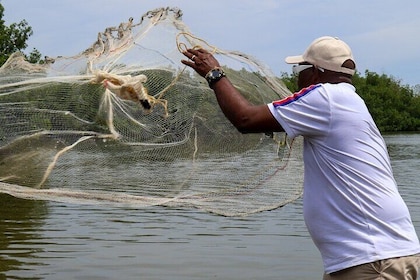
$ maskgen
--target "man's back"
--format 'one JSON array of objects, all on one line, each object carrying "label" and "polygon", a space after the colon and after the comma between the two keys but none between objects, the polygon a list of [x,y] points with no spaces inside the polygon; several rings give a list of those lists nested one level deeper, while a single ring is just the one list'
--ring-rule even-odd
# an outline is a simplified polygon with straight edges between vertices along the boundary
[{"label": "man's back", "polygon": [[324,259],[326,273],[360,264],[382,259],[418,253],[420,249],[415,231],[407,208],[398,191],[393,175],[385,143],[361,98],[354,92],[354,87],[349,84],[324,84],[306,96],[301,101],[311,105],[305,105],[313,108],[308,121],[301,120],[306,131],[301,133],[305,139],[304,149],[305,167],[304,216],[309,230]]}]

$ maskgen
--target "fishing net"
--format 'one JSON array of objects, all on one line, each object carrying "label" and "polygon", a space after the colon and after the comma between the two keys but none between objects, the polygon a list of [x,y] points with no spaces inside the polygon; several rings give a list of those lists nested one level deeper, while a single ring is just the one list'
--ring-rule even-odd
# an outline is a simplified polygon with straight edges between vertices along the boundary
[{"label": "fishing net", "polygon": [[243,215],[279,207],[299,197],[302,192],[303,168],[301,156],[302,141],[298,138],[290,141],[283,133],[242,135],[226,119],[217,104],[214,94],[203,78],[179,62],[183,57],[181,51],[187,48],[201,47],[211,51],[220,62],[231,81],[244,96],[254,104],[264,104],[289,95],[288,89],[267,68],[256,60],[240,52],[224,51],[193,35],[181,20],[182,12],[176,8],[161,8],[145,13],[137,23],[132,18],[116,27],[110,27],[99,33],[97,39],[89,48],[75,56],[46,58],[44,64],[28,64],[20,54],[15,54],[0,68],[0,192],[22,198],[80,203],[106,203],[118,206],[143,207],[161,205],[177,207],[194,207],[218,214],[230,216]]}]

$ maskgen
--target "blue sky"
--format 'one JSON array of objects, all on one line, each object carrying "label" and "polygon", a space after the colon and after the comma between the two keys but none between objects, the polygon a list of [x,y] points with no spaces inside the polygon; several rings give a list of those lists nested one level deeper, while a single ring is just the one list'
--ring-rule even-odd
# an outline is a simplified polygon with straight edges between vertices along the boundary
[{"label": "blue sky", "polygon": [[10,0],[0,0],[5,9],[4,19],[7,25],[25,19],[33,29],[34,33],[28,41],[27,54],[35,47],[44,55],[53,56],[62,55],[66,56],[75,55],[89,47],[96,39],[97,34],[109,26],[115,26],[132,16],[137,23],[145,12],[160,7],[179,7],[183,12],[183,21],[195,35],[224,50],[236,50],[253,56],[268,65],[275,74],[279,75],[283,72],[291,72],[290,66],[284,63],[285,56],[301,54],[314,38],[326,35],[336,36],[347,42],[352,48],[359,72],[363,74],[366,69],[382,74],[393,76],[404,84],[415,85],[420,83],[420,0],[402,0],[398,1],[384,0],[354,0],[350,1],[328,0],[165,0]]}]

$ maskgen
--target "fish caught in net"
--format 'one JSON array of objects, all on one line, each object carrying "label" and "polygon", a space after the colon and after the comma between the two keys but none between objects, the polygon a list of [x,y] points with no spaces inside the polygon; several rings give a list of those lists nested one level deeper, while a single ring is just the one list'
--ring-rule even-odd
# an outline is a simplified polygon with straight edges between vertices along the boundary
[{"label": "fish caught in net", "polygon": [[214,54],[237,89],[254,104],[264,104],[287,96],[291,93],[264,65],[248,55],[238,52],[221,50],[192,34],[182,20],[182,11],[176,8],[160,8],[146,13],[136,22],[132,18],[118,26],[106,28],[89,48],[75,56],[46,58],[44,64],[29,64],[16,52],[0,69],[0,192],[22,198],[80,203],[107,203],[118,206],[143,207],[161,205],[180,207],[194,207],[210,212],[228,216],[244,215],[279,207],[298,198],[302,194],[303,167],[301,155],[302,139],[289,139],[282,133],[241,135],[227,120],[219,108],[214,94],[203,78],[181,63],[183,49],[198,47],[205,48]]}]

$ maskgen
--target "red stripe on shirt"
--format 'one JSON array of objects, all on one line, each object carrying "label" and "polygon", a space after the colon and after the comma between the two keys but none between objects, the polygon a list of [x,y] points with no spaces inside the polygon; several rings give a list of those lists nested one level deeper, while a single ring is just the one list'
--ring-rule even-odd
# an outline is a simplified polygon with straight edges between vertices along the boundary
[{"label": "red stripe on shirt", "polygon": [[274,107],[284,106],[293,102],[299,99],[307,94],[316,88],[320,87],[322,85],[318,84],[316,85],[312,85],[308,87],[304,88],[290,96],[280,100],[274,101],[272,103]]}]

